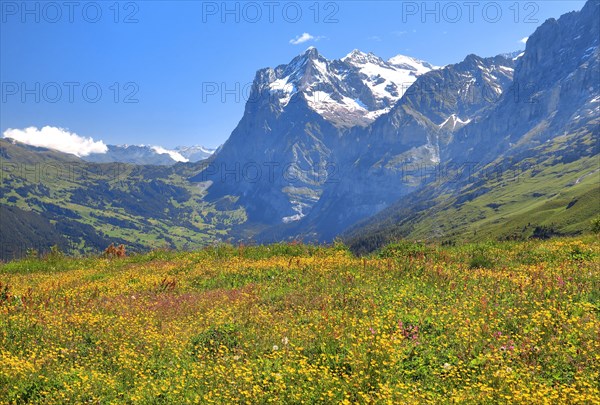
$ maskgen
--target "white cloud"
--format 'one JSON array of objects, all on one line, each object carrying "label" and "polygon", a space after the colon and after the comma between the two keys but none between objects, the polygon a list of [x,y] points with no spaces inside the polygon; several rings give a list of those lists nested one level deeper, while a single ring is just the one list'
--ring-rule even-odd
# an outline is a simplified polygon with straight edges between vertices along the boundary
[{"label": "white cloud", "polygon": [[47,126],[40,129],[36,127],[30,127],[23,129],[8,129],[2,134],[6,138],[11,138],[22,143],[34,146],[54,149],[66,153],[74,154],[79,157],[86,156],[92,153],[106,153],[108,149],[106,145],[101,141],[96,142],[91,138],[85,138],[62,128]]},{"label": "white cloud", "polygon": [[168,154],[174,161],[179,162],[189,162],[189,159],[186,158],[178,152],[177,151],[169,150],[159,146],[152,146],[152,148],[156,153],[161,154]]},{"label": "white cloud", "polygon": [[302,34],[298,36],[297,36],[289,41],[290,44],[295,45],[301,44],[308,41],[312,40],[316,42],[325,37],[320,36],[316,37],[306,32]]},{"label": "white cloud", "polygon": [[526,37],[522,38],[519,42],[525,44],[529,38],[530,37]]}]

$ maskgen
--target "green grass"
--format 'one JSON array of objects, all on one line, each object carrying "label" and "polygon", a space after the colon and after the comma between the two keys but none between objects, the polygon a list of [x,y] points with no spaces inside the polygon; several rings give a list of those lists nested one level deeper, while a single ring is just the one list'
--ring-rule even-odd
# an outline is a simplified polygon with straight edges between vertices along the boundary
[{"label": "green grass", "polygon": [[521,148],[516,145],[508,156],[501,156],[484,167],[449,179],[441,178],[399,201],[373,217],[366,220],[346,232],[344,238],[354,251],[363,254],[398,239],[437,241],[451,244],[492,240],[526,239],[550,236],[570,236],[590,234],[592,229],[592,220],[600,215],[600,163],[595,134],[588,129],[583,129],[578,132],[556,137],[542,143]]},{"label": "green grass", "polygon": [[[158,248],[195,249],[220,240],[234,227],[245,222],[247,218],[243,209],[217,210],[214,205],[204,200],[206,191],[188,180],[199,168],[191,164],[174,167],[139,166],[123,164],[92,164],[75,159],[69,160],[67,155],[51,152],[33,152],[0,139],[0,147],[5,148],[9,159],[1,159],[6,168],[0,178],[0,203],[5,207],[16,207],[35,214],[39,222],[50,223],[54,227],[69,224],[69,229],[56,232],[63,237],[48,242],[46,246],[37,246],[43,244],[30,228],[37,228],[34,224],[16,229],[3,229],[0,240],[2,246],[33,246],[44,251],[54,244],[60,244],[66,249],[67,245],[76,253],[98,252],[112,242],[126,243],[131,251],[145,251]],[[22,215],[13,222],[4,221],[4,227],[21,223],[28,224],[28,217]],[[42,168],[57,167],[63,171],[45,175]],[[65,212],[48,212],[48,204],[57,207]],[[93,229],[94,237],[82,236],[82,232],[90,233],[90,225]],[[18,240],[11,240],[11,235],[19,234]],[[16,170],[24,166],[31,171]],[[20,215],[12,211],[10,215]]]},{"label": "green grass", "polygon": [[487,242],[451,246],[405,241],[392,244],[367,257],[355,258],[344,245],[320,246],[281,244],[262,246],[234,246],[222,244],[192,252],[160,250],[119,259],[65,257],[57,253],[44,259],[29,259],[0,265],[0,401],[6,403],[259,403],[467,403],[490,404],[597,403],[600,396],[600,339],[600,246],[596,237],[525,241]]}]

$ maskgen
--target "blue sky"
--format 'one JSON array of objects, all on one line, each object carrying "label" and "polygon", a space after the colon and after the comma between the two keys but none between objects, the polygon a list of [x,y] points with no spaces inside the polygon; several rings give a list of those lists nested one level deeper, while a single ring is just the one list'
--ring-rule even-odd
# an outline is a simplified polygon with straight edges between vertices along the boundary
[{"label": "blue sky", "polygon": [[250,2],[151,1],[135,2],[81,2],[70,7],[61,2],[16,2],[0,0],[0,79],[2,86],[0,129],[51,126],[66,128],[75,133],[111,144],[149,144],[170,147],[195,144],[217,146],[225,141],[243,114],[245,91],[259,68],[286,63],[312,45],[328,59],[341,58],[355,48],[387,58],[401,53],[439,65],[458,62],[470,53],[487,56],[525,48],[520,40],[529,35],[545,20],[582,7],[585,1],[466,2],[379,1],[313,2],[262,1]]}]

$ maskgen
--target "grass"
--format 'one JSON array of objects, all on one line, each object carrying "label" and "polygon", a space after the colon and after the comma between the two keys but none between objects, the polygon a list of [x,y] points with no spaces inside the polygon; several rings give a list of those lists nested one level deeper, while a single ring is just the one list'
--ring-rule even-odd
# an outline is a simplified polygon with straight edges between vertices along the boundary
[{"label": "grass", "polygon": [[[235,207],[221,210],[205,200],[206,190],[187,180],[198,172],[199,166],[194,164],[168,167],[152,166],[140,166],[116,163],[94,164],[78,160],[70,161],[67,155],[54,152],[33,152],[0,139],[0,149],[5,150],[9,158],[0,158],[6,169],[0,175],[0,204],[5,207],[15,207],[26,212],[33,212],[42,223],[69,224],[68,230],[63,228],[58,233],[65,236],[73,253],[96,253],[113,241],[127,244],[130,251],[144,251],[166,247],[184,250],[196,249],[226,238],[231,229],[247,220],[245,210]],[[0,259],[20,258],[24,246],[32,246],[45,251],[58,241],[39,240],[33,224],[24,228],[34,228],[31,236],[21,227],[13,230],[5,223],[6,236],[17,232],[23,240],[19,241],[1,238]],[[15,222],[28,224],[27,217],[17,218]],[[85,230],[93,233],[94,238],[81,236]]]},{"label": "grass", "polygon": [[597,143],[593,133],[583,129],[581,132],[554,138],[535,147],[527,152],[515,152],[514,161],[503,156],[471,173],[467,171],[457,178],[440,176],[438,180],[426,186],[345,232],[343,236],[354,252],[369,252],[399,237],[415,240],[425,240],[449,243],[463,243],[486,240],[523,240],[539,237],[539,229],[546,229],[551,236],[576,236],[589,233],[592,226],[590,222],[600,214],[600,173]]},{"label": "grass", "polygon": [[355,257],[340,243],[330,247],[284,244],[265,246],[239,246],[221,245],[194,252],[160,251],[118,259],[53,257],[10,262],[0,266],[0,403],[371,403],[523,403],[600,403],[600,296],[599,241],[593,237],[520,242],[492,242],[441,247],[422,243],[399,242],[362,259]]},{"label": "grass", "polygon": [[[584,158],[570,164],[544,167],[533,177],[531,171],[523,172],[518,179],[510,181],[505,178],[495,181],[486,181],[485,186],[490,187],[490,191],[460,205],[440,197],[441,204],[434,209],[421,215],[418,220],[412,221],[400,232],[411,239],[438,239],[442,240],[467,241],[493,239],[526,239],[534,235],[536,227],[548,227],[559,235],[575,235],[587,232],[591,229],[590,220],[599,214],[598,200],[600,196],[600,172],[596,171],[598,162],[596,157]],[[576,183],[583,173],[588,174]]]}]

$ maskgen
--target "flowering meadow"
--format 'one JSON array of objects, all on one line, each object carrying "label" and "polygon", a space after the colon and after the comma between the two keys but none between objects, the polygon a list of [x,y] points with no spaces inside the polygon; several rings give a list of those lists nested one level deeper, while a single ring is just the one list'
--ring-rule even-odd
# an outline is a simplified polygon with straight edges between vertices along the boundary
[{"label": "flowering meadow", "polygon": [[297,404],[323,403],[442,404],[446,403],[509,404],[600,404],[600,296],[599,241],[594,237],[542,241],[504,242],[443,246],[404,242],[393,244],[368,257],[355,257],[341,244],[325,247],[291,244],[264,246],[217,246],[194,252],[159,251],[122,258],[67,258],[55,253],[42,259],[31,258],[0,265],[0,403],[7,403],[138,403]]}]

